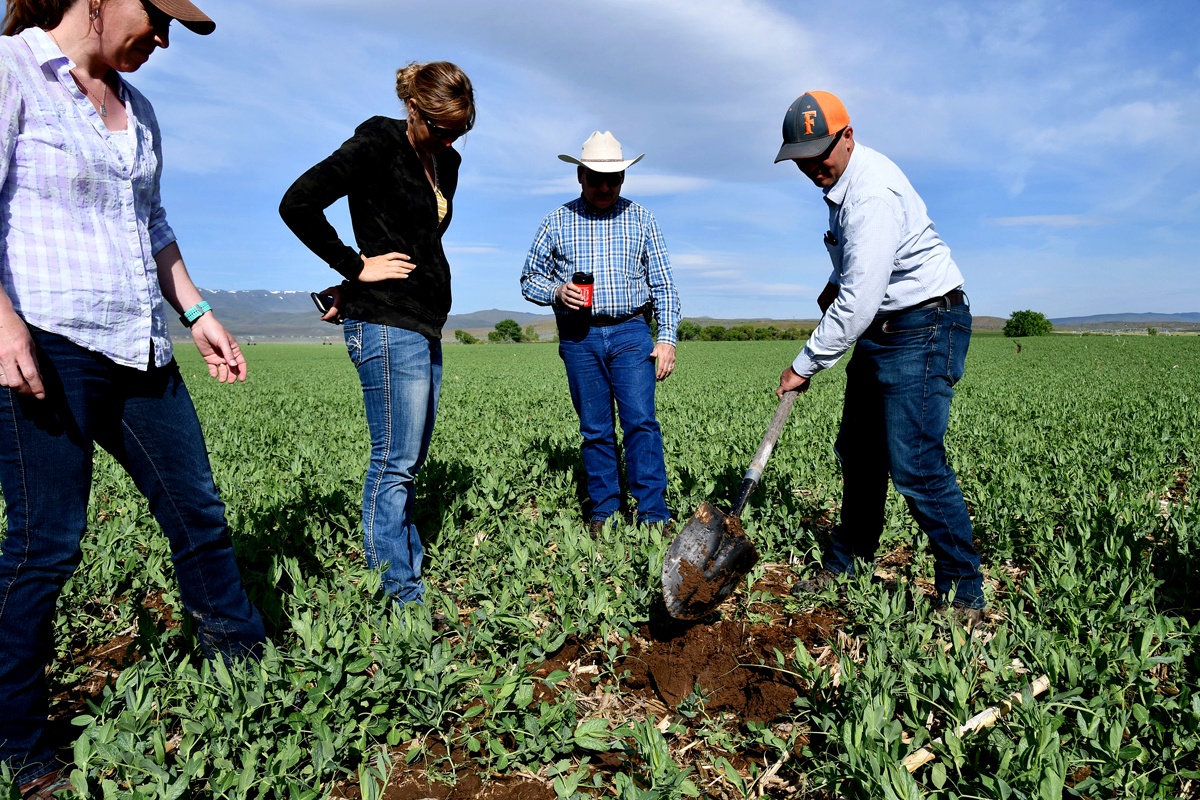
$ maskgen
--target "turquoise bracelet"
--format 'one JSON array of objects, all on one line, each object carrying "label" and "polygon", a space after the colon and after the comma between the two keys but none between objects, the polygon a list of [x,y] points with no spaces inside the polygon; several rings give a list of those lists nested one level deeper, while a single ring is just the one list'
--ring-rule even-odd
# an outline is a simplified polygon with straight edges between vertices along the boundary
[{"label": "turquoise bracelet", "polygon": [[212,310],[208,302],[203,300],[190,308],[180,316],[180,321],[185,327],[190,328],[203,314]]}]

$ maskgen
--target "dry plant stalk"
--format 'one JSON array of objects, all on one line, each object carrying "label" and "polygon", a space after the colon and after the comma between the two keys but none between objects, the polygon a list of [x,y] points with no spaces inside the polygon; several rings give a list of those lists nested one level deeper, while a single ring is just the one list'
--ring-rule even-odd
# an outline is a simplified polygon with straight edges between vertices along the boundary
[{"label": "dry plant stalk", "polygon": [[[993,724],[1003,716],[1011,712],[1014,706],[1023,705],[1024,691],[1013,692],[1005,701],[996,706],[991,707],[973,717],[957,729],[956,736],[961,737],[968,733],[974,732]],[[932,751],[924,747],[904,758],[903,765],[910,773],[937,757]],[[1031,696],[1035,697],[1047,690],[1050,684],[1048,676],[1042,675],[1034,681],[1030,688]],[[939,737],[931,742],[941,744],[943,738]]]}]

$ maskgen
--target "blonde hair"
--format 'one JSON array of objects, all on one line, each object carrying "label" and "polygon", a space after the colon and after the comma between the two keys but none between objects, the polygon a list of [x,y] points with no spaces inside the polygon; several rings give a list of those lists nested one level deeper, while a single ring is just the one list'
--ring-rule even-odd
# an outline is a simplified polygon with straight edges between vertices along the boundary
[{"label": "blonde hair", "polygon": [[468,127],[474,126],[475,118],[475,104],[471,81],[457,65],[444,61],[434,61],[423,64],[413,61],[396,72],[396,94],[403,101],[413,100],[419,109],[435,123],[456,123],[465,121]]}]

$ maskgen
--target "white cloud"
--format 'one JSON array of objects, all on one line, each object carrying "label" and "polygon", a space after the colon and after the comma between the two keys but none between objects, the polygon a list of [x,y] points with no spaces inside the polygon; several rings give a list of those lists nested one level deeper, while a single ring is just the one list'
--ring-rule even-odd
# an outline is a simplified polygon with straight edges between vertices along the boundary
[{"label": "white cloud", "polygon": [[1113,218],[1098,216],[1076,215],[1066,214],[1068,215],[1038,215],[994,218],[989,222],[1002,226],[1035,226],[1072,228],[1079,227],[1109,225],[1115,222]]}]

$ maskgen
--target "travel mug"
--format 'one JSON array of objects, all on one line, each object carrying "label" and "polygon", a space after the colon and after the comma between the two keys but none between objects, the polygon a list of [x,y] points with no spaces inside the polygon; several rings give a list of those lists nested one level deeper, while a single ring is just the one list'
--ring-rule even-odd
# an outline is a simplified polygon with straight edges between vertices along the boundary
[{"label": "travel mug", "polygon": [[571,283],[577,287],[583,295],[583,306],[590,308],[592,303],[594,275],[580,272],[574,272]]}]

